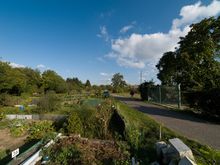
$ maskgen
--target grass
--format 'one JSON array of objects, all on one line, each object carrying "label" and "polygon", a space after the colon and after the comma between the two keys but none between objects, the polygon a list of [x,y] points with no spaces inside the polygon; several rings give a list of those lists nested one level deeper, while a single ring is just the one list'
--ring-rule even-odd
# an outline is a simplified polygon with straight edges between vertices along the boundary
[{"label": "grass", "polygon": [[[155,155],[153,155],[154,151],[154,145],[158,140],[159,142],[159,132],[160,124],[145,114],[136,110],[135,110],[120,102],[117,102],[117,108],[119,113],[122,117],[125,123],[129,141],[133,146],[133,147],[138,149],[134,150],[134,151],[140,158],[144,158],[144,156],[148,157],[150,156],[148,163],[155,158]],[[193,153],[198,164],[212,164],[215,162],[220,163],[220,151],[216,150],[213,149],[207,146],[201,144],[195,141],[188,139],[185,137],[176,133],[165,127],[163,127],[162,130],[162,140],[166,142],[170,139],[173,138],[177,137],[179,138],[187,145],[192,149]],[[144,155],[139,152],[143,151],[148,154]],[[149,148],[144,148],[147,147]]]}]

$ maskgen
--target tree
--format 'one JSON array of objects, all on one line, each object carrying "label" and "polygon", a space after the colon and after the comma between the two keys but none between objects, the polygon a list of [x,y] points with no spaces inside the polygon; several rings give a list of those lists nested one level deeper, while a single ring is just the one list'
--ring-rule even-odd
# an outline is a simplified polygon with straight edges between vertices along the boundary
[{"label": "tree", "polygon": [[55,72],[51,70],[47,70],[43,72],[42,77],[44,90],[45,92],[50,90],[54,90],[57,93],[62,93],[66,92],[67,87],[66,86],[65,80]]},{"label": "tree", "polygon": [[124,79],[123,75],[119,74],[121,73],[117,73],[113,75],[112,79],[111,79],[114,92],[120,92],[126,85],[126,81],[125,83]]},{"label": "tree", "polygon": [[85,87],[87,88],[91,88],[91,84],[89,80],[86,80]]},{"label": "tree", "polygon": [[83,85],[82,81],[81,81],[76,77],[74,78],[67,78],[66,81],[68,92],[74,91],[74,90],[79,92],[83,89],[84,85]]},{"label": "tree", "polygon": [[149,98],[149,88],[153,87],[154,86],[155,86],[153,81],[152,80],[148,82],[145,81],[144,83],[140,84],[139,89],[142,101],[143,100],[147,100],[148,102]]},{"label": "tree", "polygon": [[25,78],[27,82],[25,89],[25,91],[31,93],[38,92],[40,87],[42,86],[42,82],[41,75],[40,71],[36,69],[37,70],[34,70],[30,68],[26,67],[27,68],[19,68],[21,72],[23,72],[25,76]]},{"label": "tree", "polygon": [[76,112],[72,112],[68,118],[68,122],[67,127],[68,133],[75,133],[82,134],[83,132],[83,126],[81,121],[77,113]]},{"label": "tree", "polygon": [[159,71],[158,76],[157,74],[158,79],[160,79],[163,85],[172,85],[176,84],[177,78],[177,62],[178,62],[176,58],[176,53],[171,51],[169,52],[164,53],[162,57],[159,61],[159,62],[156,66]]},{"label": "tree", "polygon": [[220,17],[216,18],[210,17],[212,18],[202,20],[202,21],[196,24],[191,25],[191,29],[188,34],[184,37],[180,37],[179,48],[174,52],[169,52],[165,53],[158,63],[157,67],[159,71],[158,77],[162,82],[162,84],[166,84],[170,85],[182,83],[181,84],[182,89],[193,88],[201,90],[204,89],[209,89],[213,88],[220,87],[220,63],[215,59],[220,56],[220,30],[219,25],[220,21]]}]

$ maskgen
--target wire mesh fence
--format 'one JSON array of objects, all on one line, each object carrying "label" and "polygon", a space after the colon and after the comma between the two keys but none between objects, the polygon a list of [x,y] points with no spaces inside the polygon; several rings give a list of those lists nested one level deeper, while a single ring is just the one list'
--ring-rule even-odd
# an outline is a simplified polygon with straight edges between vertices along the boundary
[{"label": "wire mesh fence", "polygon": [[154,86],[148,87],[148,92],[147,90],[148,97],[148,101],[149,101],[162,104],[176,108],[180,108],[187,107],[187,106],[186,102],[182,99],[181,95],[181,91],[180,86],[161,86],[157,85],[159,86]]}]

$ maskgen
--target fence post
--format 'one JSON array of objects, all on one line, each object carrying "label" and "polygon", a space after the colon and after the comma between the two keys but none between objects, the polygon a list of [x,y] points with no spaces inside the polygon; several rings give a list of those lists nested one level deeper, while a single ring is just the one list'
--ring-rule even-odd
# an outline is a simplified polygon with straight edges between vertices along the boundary
[{"label": "fence post", "polygon": [[179,83],[178,85],[178,107],[180,110],[181,106],[181,87]]},{"label": "fence post", "polygon": [[159,103],[161,104],[162,103],[161,98],[161,86],[159,86]]}]

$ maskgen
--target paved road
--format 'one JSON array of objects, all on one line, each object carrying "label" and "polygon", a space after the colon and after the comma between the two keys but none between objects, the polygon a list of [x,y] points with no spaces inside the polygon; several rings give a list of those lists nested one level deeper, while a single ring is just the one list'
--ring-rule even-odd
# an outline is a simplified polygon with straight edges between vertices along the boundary
[{"label": "paved road", "polygon": [[158,106],[145,103],[141,101],[129,98],[121,97],[115,97],[118,99],[129,105],[129,106],[134,108],[142,112],[147,114],[154,119],[159,122],[164,124],[164,125],[172,130],[185,136],[191,139],[193,139],[200,142],[201,143],[208,145],[216,149],[220,149],[220,124],[217,124],[209,123],[205,121],[189,115],[180,113]]}]

